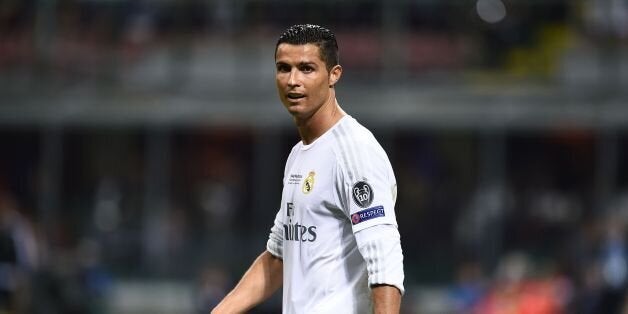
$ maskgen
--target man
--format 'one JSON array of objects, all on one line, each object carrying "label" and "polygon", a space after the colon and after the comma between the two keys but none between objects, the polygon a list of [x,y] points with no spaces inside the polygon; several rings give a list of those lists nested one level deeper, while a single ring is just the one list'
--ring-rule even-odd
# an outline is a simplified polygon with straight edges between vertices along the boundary
[{"label": "man", "polygon": [[396,181],[387,155],[370,132],[340,108],[335,96],[335,85],[341,77],[342,69],[338,62],[338,49],[334,34],[327,29],[314,25],[296,25],[289,28],[280,36],[275,49],[276,83],[280,99],[295,121],[301,140],[293,148],[286,163],[283,184],[282,201],[269,237],[266,250],[254,262],[237,285],[211,313],[240,313],[245,312],[269,297],[283,285],[283,313],[398,313],[403,292],[403,258],[394,210],[396,195]]}]

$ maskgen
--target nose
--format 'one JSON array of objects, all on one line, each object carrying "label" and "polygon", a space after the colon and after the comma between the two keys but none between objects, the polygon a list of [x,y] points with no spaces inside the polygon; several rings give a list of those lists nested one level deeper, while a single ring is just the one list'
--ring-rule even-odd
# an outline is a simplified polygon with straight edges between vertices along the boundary
[{"label": "nose", "polygon": [[293,87],[300,86],[298,75],[298,69],[294,69],[294,67],[290,72],[288,80],[288,85],[289,87]]}]

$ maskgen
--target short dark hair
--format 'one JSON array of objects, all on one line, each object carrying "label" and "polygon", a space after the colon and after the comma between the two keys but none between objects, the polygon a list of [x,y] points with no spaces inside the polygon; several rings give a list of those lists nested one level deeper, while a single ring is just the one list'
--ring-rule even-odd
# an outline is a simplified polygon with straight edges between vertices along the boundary
[{"label": "short dark hair", "polygon": [[334,33],[322,26],[310,24],[297,24],[299,25],[294,25],[285,30],[278,39],[275,49],[275,55],[280,44],[285,43],[295,45],[313,44],[319,47],[321,59],[325,62],[328,72],[334,66],[339,64],[339,55],[337,42]]}]

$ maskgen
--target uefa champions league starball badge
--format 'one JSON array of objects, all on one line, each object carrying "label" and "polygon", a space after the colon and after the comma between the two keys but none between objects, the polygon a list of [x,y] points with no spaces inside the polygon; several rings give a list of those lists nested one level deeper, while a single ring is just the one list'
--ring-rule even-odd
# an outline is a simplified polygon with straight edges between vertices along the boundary
[{"label": "uefa champions league starball badge", "polygon": [[373,192],[371,186],[367,182],[363,181],[359,181],[353,185],[352,192],[353,202],[354,200],[355,204],[362,208],[368,207],[372,202],[374,197]]}]

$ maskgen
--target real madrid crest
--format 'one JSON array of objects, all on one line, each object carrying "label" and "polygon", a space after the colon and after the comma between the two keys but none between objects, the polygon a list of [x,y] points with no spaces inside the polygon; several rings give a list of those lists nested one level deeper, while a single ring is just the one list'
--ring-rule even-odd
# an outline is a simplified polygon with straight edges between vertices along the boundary
[{"label": "real madrid crest", "polygon": [[308,175],[305,179],[302,188],[302,192],[305,194],[309,194],[313,189],[315,181],[314,176],[315,176],[315,172],[314,171],[310,171]]}]

